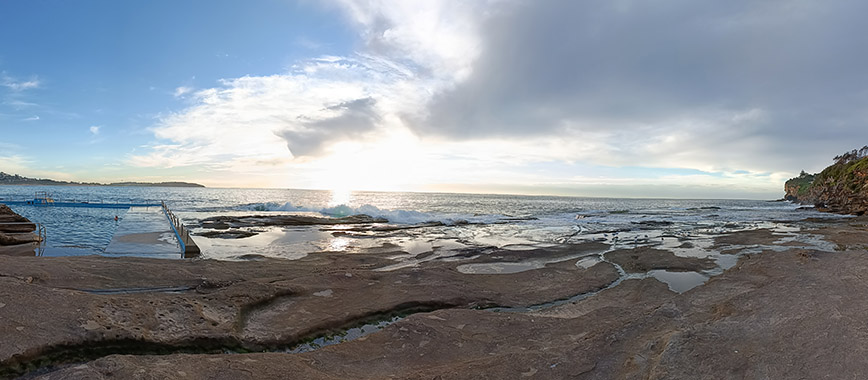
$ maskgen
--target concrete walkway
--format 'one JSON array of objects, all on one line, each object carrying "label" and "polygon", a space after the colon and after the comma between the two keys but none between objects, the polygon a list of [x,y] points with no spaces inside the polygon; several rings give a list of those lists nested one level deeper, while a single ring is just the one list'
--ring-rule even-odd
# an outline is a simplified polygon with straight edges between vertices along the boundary
[{"label": "concrete walkway", "polygon": [[161,257],[165,258],[171,256],[181,257],[181,248],[167,218],[160,207],[133,207],[126,214],[121,221],[110,243],[104,252],[109,255],[132,255],[148,257]]}]

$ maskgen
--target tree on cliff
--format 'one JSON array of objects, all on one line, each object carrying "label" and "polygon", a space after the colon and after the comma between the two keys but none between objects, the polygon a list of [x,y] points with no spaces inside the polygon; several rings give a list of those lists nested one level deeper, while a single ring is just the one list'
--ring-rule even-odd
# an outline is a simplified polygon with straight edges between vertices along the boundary
[{"label": "tree on cliff", "polygon": [[834,161],[838,164],[847,164],[859,160],[863,158],[868,157],[868,144],[859,149],[856,149],[834,157]]}]

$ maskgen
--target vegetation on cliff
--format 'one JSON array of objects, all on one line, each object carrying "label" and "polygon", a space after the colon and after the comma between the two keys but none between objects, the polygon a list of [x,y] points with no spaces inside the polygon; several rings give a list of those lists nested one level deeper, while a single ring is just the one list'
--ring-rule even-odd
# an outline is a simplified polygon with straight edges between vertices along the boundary
[{"label": "vegetation on cliff", "polygon": [[195,183],[181,182],[159,182],[155,183],[137,182],[118,182],[109,184],[106,186],[117,186],[140,187],[206,187],[203,185]]},{"label": "vegetation on cliff", "polygon": [[805,171],[801,171],[800,176],[786,181],[785,186],[785,190],[786,194],[785,199],[792,201],[804,203],[808,196],[812,184],[815,178],[815,175],[806,173]]},{"label": "vegetation on cliff", "polygon": [[15,174],[8,174],[4,172],[0,172],[0,185],[55,185],[59,186],[68,185],[77,185],[81,186],[100,185],[96,183],[72,182],[62,181],[58,181],[50,179],[32,178],[22,176]]},{"label": "vegetation on cliff", "polygon": [[863,215],[868,211],[868,145],[860,149],[847,152],[834,158],[835,162],[821,172],[815,175],[808,174],[803,171],[799,177],[791,179],[785,183],[786,199],[805,204],[812,204],[830,211],[851,214]]}]

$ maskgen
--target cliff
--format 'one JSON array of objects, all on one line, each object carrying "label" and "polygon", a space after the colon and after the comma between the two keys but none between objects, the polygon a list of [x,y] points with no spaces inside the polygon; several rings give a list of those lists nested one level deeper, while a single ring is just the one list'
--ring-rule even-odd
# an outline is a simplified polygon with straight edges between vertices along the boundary
[{"label": "cliff", "polygon": [[813,204],[819,208],[824,210],[838,213],[862,215],[868,212],[868,145],[859,150],[853,150],[835,158],[835,163],[814,176],[803,172],[799,177],[791,179],[785,183],[786,199],[803,204]]},{"label": "cliff", "polygon": [[814,200],[810,196],[810,188],[816,176],[802,171],[799,177],[793,178],[785,182],[785,195],[784,199],[798,203],[805,204],[814,204]]}]

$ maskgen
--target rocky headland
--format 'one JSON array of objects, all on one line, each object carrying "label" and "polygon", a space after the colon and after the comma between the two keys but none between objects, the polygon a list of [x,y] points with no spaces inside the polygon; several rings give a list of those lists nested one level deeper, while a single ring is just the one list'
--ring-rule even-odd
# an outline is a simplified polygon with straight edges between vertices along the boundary
[{"label": "rocky headland", "polygon": [[788,180],[785,184],[785,199],[802,204],[815,205],[818,209],[845,214],[862,215],[868,212],[868,146],[852,151],[836,157],[833,164],[816,174],[809,174],[802,171],[799,177]]}]

